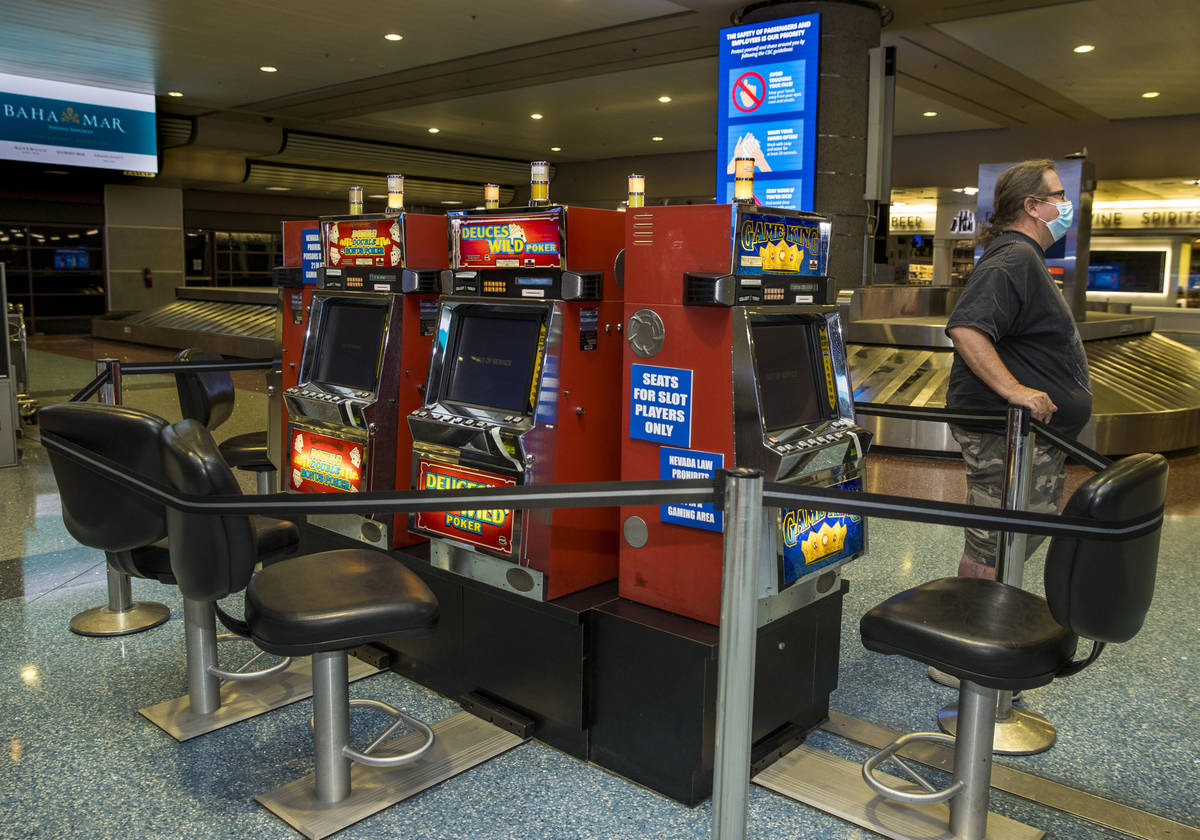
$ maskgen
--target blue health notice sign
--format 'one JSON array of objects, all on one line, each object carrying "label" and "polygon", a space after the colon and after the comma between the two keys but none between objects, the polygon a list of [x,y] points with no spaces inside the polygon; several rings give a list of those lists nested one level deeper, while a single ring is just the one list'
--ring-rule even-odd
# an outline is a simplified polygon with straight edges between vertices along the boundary
[{"label": "blue health notice sign", "polygon": [[301,256],[303,283],[308,284],[315,284],[317,280],[317,269],[321,266],[322,256],[320,237],[320,232],[318,228],[302,229],[301,233],[302,249]]},{"label": "blue health notice sign", "polygon": [[692,370],[633,364],[631,368],[629,434],[631,438],[686,448],[691,444],[692,386]]},{"label": "blue health notice sign", "polygon": [[[662,446],[660,450],[660,480],[670,480],[711,478],[715,471],[723,468],[723,454]],[[723,514],[710,503],[675,503],[660,505],[660,522],[719,532],[723,532]]]},{"label": "blue health notice sign", "polygon": [[732,201],[735,157],[749,157],[755,160],[755,199],[766,206],[803,210],[813,210],[818,73],[819,14],[813,14],[721,29],[719,48],[719,78],[717,195]]}]

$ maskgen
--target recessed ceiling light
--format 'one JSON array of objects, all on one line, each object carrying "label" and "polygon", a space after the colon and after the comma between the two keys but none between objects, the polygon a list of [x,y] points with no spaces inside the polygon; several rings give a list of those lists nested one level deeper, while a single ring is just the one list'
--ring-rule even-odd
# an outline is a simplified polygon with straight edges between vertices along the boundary
[{"label": "recessed ceiling light", "polygon": [[667,95],[659,96],[657,100],[661,103],[668,103],[672,101],[671,97]]},{"label": "recessed ceiling light", "polygon": [[535,120],[539,120],[543,119],[543,114],[534,112],[530,114],[530,118]]},{"label": "recessed ceiling light", "polygon": [[938,116],[938,112],[934,111],[926,111],[921,114],[925,117],[934,117]]},{"label": "recessed ceiling light", "polygon": [[393,41],[399,41],[403,39],[403,36],[397,33],[389,33],[384,36],[386,40]]},{"label": "recessed ceiling light", "polygon": [[1089,53],[1095,50],[1095,46],[1090,44],[1082,44],[1073,48],[1073,52],[1081,54],[1085,53]]},{"label": "recessed ceiling light", "polygon": [[166,94],[170,97],[174,97],[176,98],[181,97],[185,94],[179,91],[170,91]]},{"label": "recessed ceiling light", "polygon": [[428,129],[428,133],[435,134],[439,133],[440,131],[441,130],[436,127],[431,127]]},{"label": "recessed ceiling light", "polygon": [[292,187],[284,186],[276,186],[267,186],[266,189],[272,191],[289,191]]},{"label": "recessed ceiling light", "polygon": [[980,190],[976,187],[971,186],[969,187],[964,187],[963,190],[964,193],[971,196],[976,195]]},{"label": "recessed ceiling light", "polygon": [[550,150],[554,152],[558,152],[562,151],[562,147],[556,146],[552,147],[550,147]]},{"label": "recessed ceiling light", "polygon": [[261,72],[272,73],[277,72],[277,68],[273,66],[268,65],[264,65],[259,68]]},{"label": "recessed ceiling light", "polygon": [[1159,97],[1161,92],[1155,91],[1148,91],[1141,94],[1142,98],[1150,99]]},{"label": "recessed ceiling light", "polygon": [[661,136],[654,136],[650,139],[655,142],[660,142],[664,140],[665,139]]}]

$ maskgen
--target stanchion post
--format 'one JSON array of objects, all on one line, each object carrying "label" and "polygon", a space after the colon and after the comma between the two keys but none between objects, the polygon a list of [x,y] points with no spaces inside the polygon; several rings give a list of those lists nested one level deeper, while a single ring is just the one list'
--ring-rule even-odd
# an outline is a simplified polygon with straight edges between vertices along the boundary
[{"label": "stanchion post", "polygon": [[724,470],[724,537],[722,594],[720,617],[718,675],[712,807],[712,837],[716,840],[741,840],[745,837],[752,726],[757,620],[757,568],[763,524],[763,477],[761,472],[742,469]]},{"label": "stanchion post", "polygon": [[[1033,432],[1031,425],[1031,413],[1024,406],[1010,405],[1007,412],[1005,477],[1003,504],[1005,510],[1028,511],[1034,449]],[[1028,534],[1010,531],[1001,535],[996,567],[997,579],[1010,585],[1021,588],[1023,580],[1023,568],[1027,552]]]},{"label": "stanchion post", "polygon": [[[96,374],[106,373],[108,378],[98,394],[99,403],[109,405],[122,405],[122,397],[120,359],[106,357],[96,360]],[[127,612],[133,605],[130,575],[114,570],[110,567],[107,572],[108,606],[109,611],[115,613]]]}]

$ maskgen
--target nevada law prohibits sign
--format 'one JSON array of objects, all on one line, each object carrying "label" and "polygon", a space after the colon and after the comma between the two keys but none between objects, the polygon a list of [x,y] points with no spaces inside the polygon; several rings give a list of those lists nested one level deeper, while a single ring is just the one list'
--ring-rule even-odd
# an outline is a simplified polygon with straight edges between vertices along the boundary
[{"label": "nevada law prohibits sign", "polygon": [[717,199],[732,201],[735,157],[749,157],[755,159],[755,197],[762,205],[808,211],[813,209],[818,77],[819,13],[761,22],[721,30],[719,48],[718,150]]},{"label": "nevada law prohibits sign", "polygon": [[631,365],[629,434],[631,438],[681,447],[689,447],[691,442],[692,386],[692,370],[636,364]]}]

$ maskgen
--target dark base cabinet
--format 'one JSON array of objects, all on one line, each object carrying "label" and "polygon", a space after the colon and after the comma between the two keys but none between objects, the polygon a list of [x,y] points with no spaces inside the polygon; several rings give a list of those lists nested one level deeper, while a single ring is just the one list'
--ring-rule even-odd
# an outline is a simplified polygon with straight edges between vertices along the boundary
[{"label": "dark base cabinet", "polygon": [[[544,604],[429,566],[427,544],[391,552],[425,581],[439,599],[441,614],[437,634],[425,639],[381,642],[390,669],[457,701],[472,694],[533,721],[535,738],[577,758],[591,762],[691,807],[711,795],[718,670],[718,628],[618,598],[615,581]],[[758,761],[791,747],[827,718],[829,697],[836,686],[842,601],[847,585],[804,609],[759,628],[755,680],[752,760]],[[348,546],[348,539],[307,525],[301,529],[304,553]]]}]

